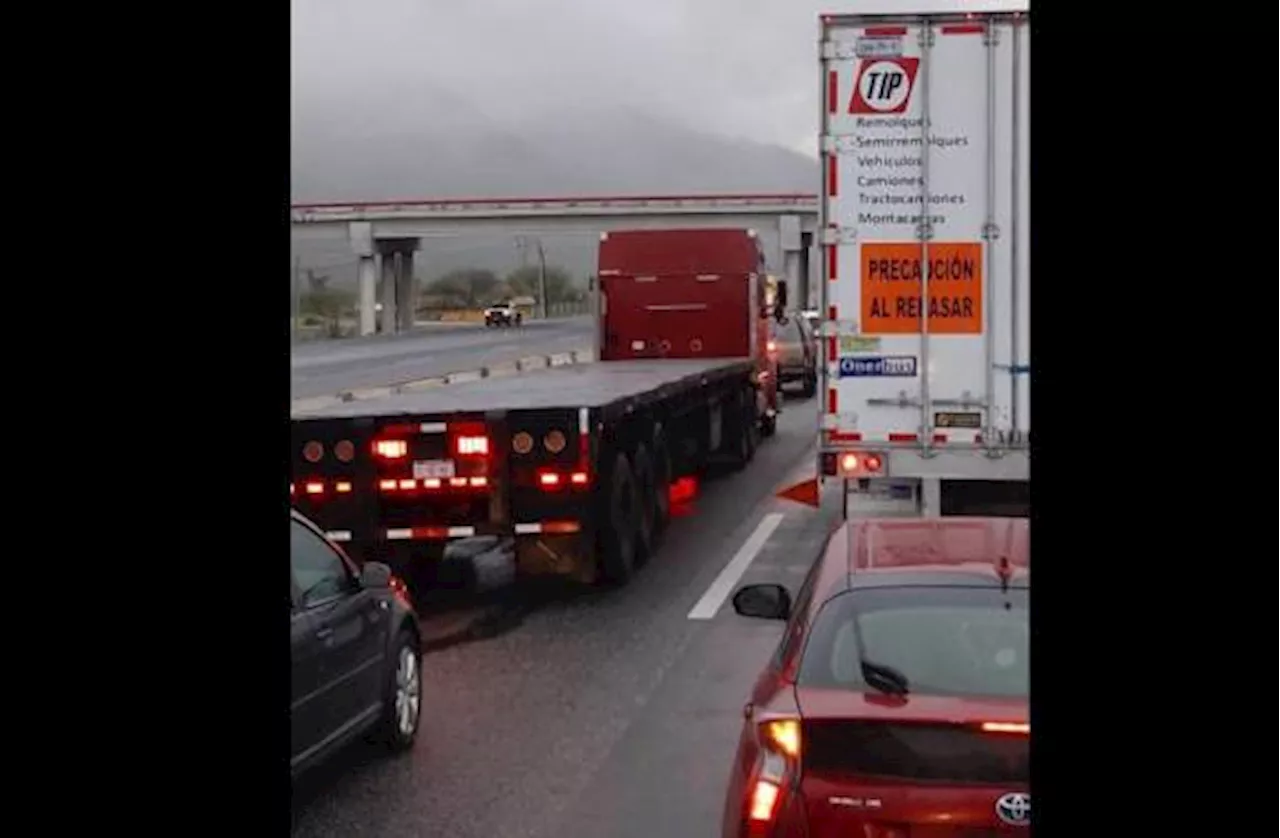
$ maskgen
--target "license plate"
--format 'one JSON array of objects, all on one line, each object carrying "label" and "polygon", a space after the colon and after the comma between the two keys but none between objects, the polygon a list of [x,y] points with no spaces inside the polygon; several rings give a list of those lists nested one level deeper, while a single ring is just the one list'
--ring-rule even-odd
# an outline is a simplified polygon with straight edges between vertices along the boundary
[{"label": "license plate", "polygon": [[453,460],[424,460],[413,462],[413,475],[414,479],[447,478],[455,477],[455,465]]}]

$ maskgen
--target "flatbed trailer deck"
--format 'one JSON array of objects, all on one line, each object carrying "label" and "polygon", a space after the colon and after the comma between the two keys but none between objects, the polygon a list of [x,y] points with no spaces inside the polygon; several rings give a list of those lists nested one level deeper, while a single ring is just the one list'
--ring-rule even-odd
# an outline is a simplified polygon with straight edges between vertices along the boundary
[{"label": "flatbed trailer deck", "polygon": [[673,391],[750,373],[756,364],[751,358],[737,359],[663,359],[610,362],[606,364],[583,364],[544,368],[515,376],[480,379],[395,395],[372,402],[356,401],[327,406],[293,414],[295,419],[334,418],[464,412],[483,412],[557,408],[567,406],[603,409],[607,417],[615,412],[663,398]]},{"label": "flatbed trailer deck", "polygon": [[762,431],[758,410],[761,383],[758,363],[752,358],[721,359],[642,359],[547,368],[513,376],[453,384],[372,400],[338,404],[301,412],[293,416],[293,500],[358,559],[386,561],[418,591],[438,586],[438,567],[443,560],[508,560],[524,575],[560,574],[585,582],[623,582],[656,549],[669,515],[672,494],[713,462],[740,468],[752,459]]}]

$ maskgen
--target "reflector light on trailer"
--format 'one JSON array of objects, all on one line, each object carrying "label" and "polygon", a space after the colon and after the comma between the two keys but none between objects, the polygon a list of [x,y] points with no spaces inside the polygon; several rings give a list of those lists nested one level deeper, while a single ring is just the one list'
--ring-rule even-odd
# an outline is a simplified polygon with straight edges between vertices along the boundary
[{"label": "reflector light on trailer", "polygon": [[461,537],[470,537],[475,535],[475,526],[428,526],[426,527],[400,528],[388,529],[386,536],[388,540],[418,540],[441,539]]},{"label": "reflector light on trailer", "polygon": [[984,732],[1022,734],[1030,734],[1030,723],[983,722],[981,728]]},{"label": "reflector light on trailer", "polygon": [[323,483],[319,482],[308,482],[305,486],[305,491],[309,494],[319,494],[323,492]]},{"label": "reflector light on trailer", "polygon": [[585,472],[574,472],[571,476],[571,483],[575,485],[587,485],[589,481],[589,475]]},{"label": "reflector light on trailer", "polygon": [[560,475],[553,472],[543,472],[539,474],[539,483],[545,487],[551,487],[558,486],[560,482]]},{"label": "reflector light on trailer", "polygon": [[473,487],[483,487],[487,485],[487,478],[482,476],[474,477],[469,478],[469,485]]},{"label": "reflector light on trailer", "polygon": [[578,521],[552,521],[528,523],[517,523],[514,528],[515,534],[568,534],[580,532],[582,527]]},{"label": "reflector light on trailer", "polygon": [[315,463],[322,459],[324,451],[323,445],[317,441],[308,441],[303,448],[303,456],[308,462]]},{"label": "reflector light on trailer", "polygon": [[416,486],[416,480],[412,479],[400,479],[397,484],[399,489],[406,490],[414,489]]},{"label": "reflector light on trailer", "polygon": [[437,489],[441,487],[442,483],[441,479],[437,478],[427,478],[423,480],[423,487],[427,489]]},{"label": "reflector light on trailer", "polygon": [[459,436],[456,441],[456,452],[460,455],[487,455],[489,451],[489,441],[487,436]]},{"label": "reflector light on trailer", "polygon": [[546,434],[543,441],[544,445],[548,452],[555,454],[562,452],[566,446],[567,442],[565,434],[558,430],[552,430]]},{"label": "reflector light on trailer", "polygon": [[452,487],[463,487],[467,485],[467,478],[463,477],[454,477],[449,479],[449,485]]},{"label": "reflector light on trailer", "polygon": [[335,484],[335,490],[339,493],[348,493],[352,491],[352,483],[343,481]]},{"label": "reflector light on trailer", "polygon": [[387,459],[397,459],[405,457],[408,451],[407,443],[403,440],[379,440],[375,442],[374,449],[376,454]]},{"label": "reflector light on trailer", "polygon": [[379,482],[380,489],[387,491],[395,490],[396,486],[396,481],[393,479],[384,479]]},{"label": "reflector light on trailer", "polygon": [[348,440],[343,440],[334,445],[334,455],[340,462],[349,463],[355,458],[355,449],[353,443]]}]

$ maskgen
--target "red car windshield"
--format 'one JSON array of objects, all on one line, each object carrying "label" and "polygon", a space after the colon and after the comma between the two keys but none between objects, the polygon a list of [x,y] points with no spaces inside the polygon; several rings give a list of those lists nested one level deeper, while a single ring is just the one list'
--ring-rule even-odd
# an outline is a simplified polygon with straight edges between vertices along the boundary
[{"label": "red car windshield", "polygon": [[863,679],[861,660],[891,668],[905,678],[910,694],[943,696],[1009,699],[1027,698],[1029,690],[1029,658],[1028,589],[1012,587],[1007,593],[994,586],[906,586],[856,589],[834,597],[823,606],[815,620],[800,666],[798,686],[864,691],[870,689]]}]

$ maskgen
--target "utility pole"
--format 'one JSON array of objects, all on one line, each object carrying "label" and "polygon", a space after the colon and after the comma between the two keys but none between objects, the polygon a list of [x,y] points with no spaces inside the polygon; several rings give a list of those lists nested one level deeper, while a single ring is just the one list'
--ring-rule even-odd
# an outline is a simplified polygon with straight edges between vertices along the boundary
[{"label": "utility pole", "polygon": [[540,238],[535,238],[539,260],[539,300],[540,316],[543,321],[547,319],[546,262],[543,244]]}]

